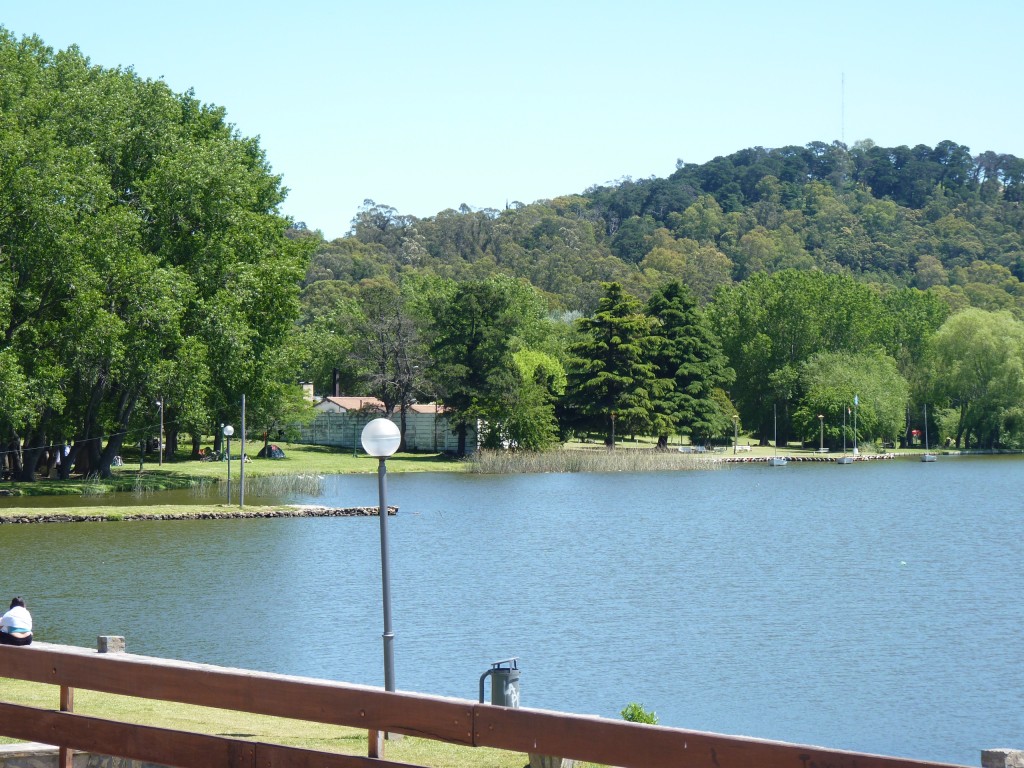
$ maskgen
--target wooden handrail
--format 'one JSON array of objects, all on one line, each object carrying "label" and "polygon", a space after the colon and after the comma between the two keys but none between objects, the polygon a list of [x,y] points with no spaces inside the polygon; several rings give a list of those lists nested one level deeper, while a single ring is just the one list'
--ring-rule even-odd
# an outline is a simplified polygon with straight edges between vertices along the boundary
[{"label": "wooden handrail", "polygon": [[[71,690],[75,688],[422,737],[464,745],[557,756],[631,768],[905,768],[951,768],[942,764],[722,735],[526,708],[513,709],[458,699],[402,692],[388,692],[377,688],[120,653],[107,654],[74,647],[37,643],[25,648],[0,645],[0,676],[61,686],[61,709],[72,701]],[[62,748],[107,754],[186,768],[226,766],[240,768],[300,768],[316,765],[332,768],[400,767],[384,759],[341,755],[123,723],[59,711],[0,702],[0,735],[54,744]]]}]

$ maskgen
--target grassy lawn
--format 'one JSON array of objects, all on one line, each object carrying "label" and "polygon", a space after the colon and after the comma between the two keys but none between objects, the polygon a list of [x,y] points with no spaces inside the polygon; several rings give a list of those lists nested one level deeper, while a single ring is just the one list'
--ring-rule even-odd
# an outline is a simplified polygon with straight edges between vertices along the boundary
[{"label": "grassy lawn", "polygon": [[[0,481],[0,491],[10,491],[17,495],[60,495],[99,494],[118,491],[154,491],[187,488],[206,482],[227,481],[228,461],[194,461],[187,452],[181,451],[173,457],[166,457],[161,467],[154,456],[148,456],[140,471],[138,454],[125,453],[123,466],[112,468],[113,477],[109,480],[74,478],[67,480],[40,478],[31,483]],[[253,459],[244,465],[246,479],[264,477],[364,473],[376,473],[379,461],[360,452],[355,456],[350,449],[283,443],[277,443],[285,453],[285,459]],[[462,471],[465,464],[444,454],[400,454],[388,459],[388,472]],[[232,479],[237,481],[241,467],[236,457],[231,463]],[[262,447],[262,443],[248,443],[247,452],[251,457]],[[232,453],[237,456],[240,446],[232,444]]]},{"label": "grassy lawn", "polygon": [[[75,713],[133,723],[352,755],[368,755],[367,731],[357,729],[194,706],[100,693],[76,688],[74,703]],[[455,766],[470,768],[522,768],[529,760],[524,754],[491,749],[466,747],[425,739],[406,737],[386,744],[385,757],[393,761],[440,768]],[[59,687],[8,679],[1,679],[0,685],[3,701],[53,710],[59,707]],[[0,743],[13,743],[17,740],[0,737]]]}]

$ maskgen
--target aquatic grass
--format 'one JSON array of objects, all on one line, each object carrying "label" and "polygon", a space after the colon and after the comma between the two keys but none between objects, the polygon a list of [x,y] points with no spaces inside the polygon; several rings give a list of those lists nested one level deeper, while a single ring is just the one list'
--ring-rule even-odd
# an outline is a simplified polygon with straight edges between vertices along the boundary
[{"label": "aquatic grass", "polygon": [[309,474],[258,476],[254,478],[246,478],[246,490],[254,496],[282,496],[292,494],[304,494],[318,496],[323,493],[326,479],[323,474]]},{"label": "aquatic grass", "polygon": [[94,478],[88,478],[81,483],[81,495],[88,496],[102,495],[107,493],[111,490],[108,485]]},{"label": "aquatic grass", "polygon": [[566,473],[593,472],[647,472],[652,471],[714,469],[721,465],[710,457],[669,451],[657,451],[652,448],[642,449],[629,449],[619,448],[615,450],[597,449],[564,449],[547,452],[505,451],[483,450],[466,461],[466,471],[481,474]]},{"label": "aquatic grass", "polygon": [[207,499],[209,497],[211,490],[215,485],[215,481],[210,478],[192,478],[189,484],[190,495],[197,498]]}]

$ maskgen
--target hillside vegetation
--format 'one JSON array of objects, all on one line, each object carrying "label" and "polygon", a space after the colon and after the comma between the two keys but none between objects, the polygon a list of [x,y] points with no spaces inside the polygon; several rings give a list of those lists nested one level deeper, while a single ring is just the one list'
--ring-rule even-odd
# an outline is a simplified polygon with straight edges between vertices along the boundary
[{"label": "hillside vegetation", "polygon": [[919,445],[924,403],[932,403],[930,430],[933,441],[988,447],[1023,445],[1024,278],[1024,160],[988,151],[973,157],[968,147],[945,141],[936,146],[882,148],[868,141],[848,147],[840,143],[749,149],[699,165],[680,162],[670,177],[634,180],[501,210],[447,210],[421,220],[368,200],[355,218],[349,236],[328,243],[299,226],[292,236],[318,242],[303,287],[302,332],[311,353],[306,371],[322,392],[330,388],[337,368],[342,389],[377,394],[396,407],[412,396],[438,398],[456,410],[462,426],[482,420],[489,446],[543,447],[560,435],[600,433],[611,443],[616,431],[657,436],[662,447],[677,432],[702,441],[722,440],[741,422],[766,442],[777,427],[780,440],[822,441],[835,448],[853,440],[846,423],[860,404],[858,439]]},{"label": "hillside vegetation", "polygon": [[632,180],[530,204],[515,203],[504,210],[447,210],[420,220],[369,200],[353,221],[351,237],[322,243],[307,275],[307,292],[320,280],[356,280],[423,269],[453,279],[479,278],[498,273],[525,279],[544,292],[553,308],[587,313],[595,309],[602,281],[617,281],[643,299],[668,279],[681,279],[705,302],[718,286],[748,279],[752,274],[794,269],[842,273],[879,285],[930,289],[954,310],[968,306],[1024,313],[1024,244],[1024,210],[1024,159],[988,151],[972,156],[969,148],[947,140],[936,146],[882,148],[868,141],[853,145],[816,143],[777,149],[751,148],[700,165],[681,163],[670,177]]},{"label": "hillside vegetation", "polygon": [[115,458],[137,446],[152,456],[161,438],[174,457],[181,443],[195,459],[207,434],[219,451],[223,426],[241,425],[243,398],[249,437],[292,437],[313,412],[298,382],[312,380],[315,392],[376,396],[403,426],[410,403],[441,401],[463,452],[472,439],[491,449],[544,449],[571,438],[651,437],[664,449],[674,435],[719,444],[744,427],[766,443],[778,424],[779,438],[842,445],[845,416],[857,405],[859,440],[914,445],[928,403],[930,436],[962,446],[1024,447],[1023,160],[955,145],[882,148],[867,142],[746,150],[699,165],[680,162],[670,177],[630,180],[502,210],[446,210],[421,220],[368,200],[353,220],[350,235],[330,242],[279,213],[287,192],[255,138],[242,137],[221,108],[126,70],[97,67],[75,46],[56,52],[34,36],[19,39],[0,27],[0,264],[0,431],[3,478],[32,483],[38,475],[112,478]]}]

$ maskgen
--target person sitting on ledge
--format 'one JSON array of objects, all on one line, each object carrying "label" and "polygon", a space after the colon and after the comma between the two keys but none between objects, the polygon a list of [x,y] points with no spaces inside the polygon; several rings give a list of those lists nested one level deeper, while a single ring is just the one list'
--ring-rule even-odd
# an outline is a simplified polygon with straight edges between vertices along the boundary
[{"label": "person sitting on ledge", "polygon": [[20,597],[14,597],[11,602],[10,608],[0,619],[0,644],[20,646],[26,646],[31,644],[33,636],[31,615],[25,606],[24,600]]}]

